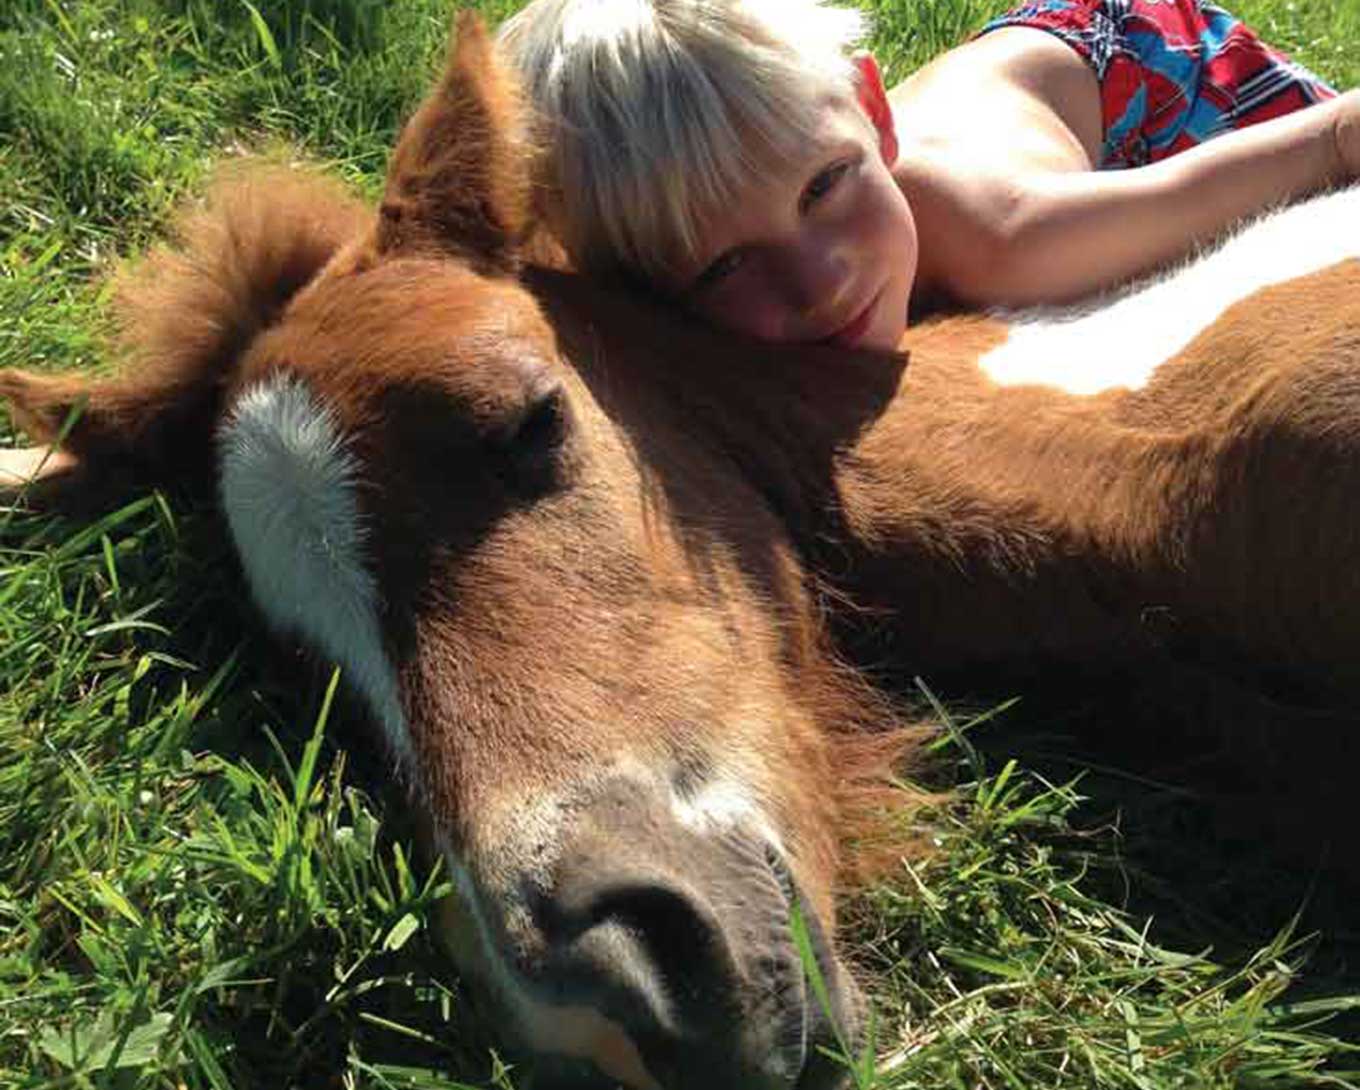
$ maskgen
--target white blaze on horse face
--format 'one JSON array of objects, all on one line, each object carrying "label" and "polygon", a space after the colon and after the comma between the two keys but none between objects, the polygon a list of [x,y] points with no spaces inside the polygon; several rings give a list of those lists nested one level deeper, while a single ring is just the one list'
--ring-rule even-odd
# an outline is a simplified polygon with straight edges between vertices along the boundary
[{"label": "white blaze on horse face", "polygon": [[375,582],[362,561],[363,532],[354,485],[357,464],[347,452],[333,418],[298,379],[279,372],[242,395],[219,435],[220,492],[222,504],[255,600],[273,627],[298,634],[341,666],[346,680],[363,694],[383,730],[392,753],[404,774],[413,773],[413,747],[399,700],[396,677],[384,651],[377,615]]},{"label": "white blaze on horse face", "polygon": [[1231,305],[1265,287],[1303,276],[1360,254],[1360,189],[1359,185],[1266,215],[1242,228],[1219,247],[1121,295],[1069,308],[1044,308],[1004,315],[1011,324],[1007,340],[980,358],[979,365],[999,386],[1046,385],[1084,396],[1119,387],[1138,389],[1147,383],[1158,366],[1180,352]]}]

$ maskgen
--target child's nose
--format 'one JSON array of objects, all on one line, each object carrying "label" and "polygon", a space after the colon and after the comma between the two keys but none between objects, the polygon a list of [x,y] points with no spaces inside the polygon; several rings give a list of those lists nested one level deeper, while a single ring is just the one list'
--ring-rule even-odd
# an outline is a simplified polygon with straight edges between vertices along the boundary
[{"label": "child's nose", "polygon": [[837,314],[851,285],[852,264],[844,248],[823,238],[813,238],[799,248],[789,265],[786,289],[790,307],[800,315]]}]

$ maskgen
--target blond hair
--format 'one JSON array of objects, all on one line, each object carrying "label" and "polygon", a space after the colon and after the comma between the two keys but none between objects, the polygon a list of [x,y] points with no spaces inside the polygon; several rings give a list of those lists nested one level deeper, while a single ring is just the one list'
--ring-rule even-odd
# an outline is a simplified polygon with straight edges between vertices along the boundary
[{"label": "blond hair", "polygon": [[539,183],[545,217],[577,267],[590,272],[627,272],[663,284],[679,265],[697,259],[697,226],[706,214],[731,205],[760,174],[791,161],[817,137],[821,109],[830,98],[850,99],[857,75],[847,53],[864,32],[863,15],[816,0],[535,0],[503,25],[497,37],[502,53],[518,71],[540,127]]}]

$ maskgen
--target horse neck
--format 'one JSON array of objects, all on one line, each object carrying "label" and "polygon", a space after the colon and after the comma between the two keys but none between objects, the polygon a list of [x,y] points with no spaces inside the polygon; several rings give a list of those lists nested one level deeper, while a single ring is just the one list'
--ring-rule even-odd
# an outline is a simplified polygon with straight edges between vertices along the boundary
[{"label": "horse neck", "polygon": [[809,539],[824,536],[836,518],[837,462],[891,405],[901,382],[907,358],[894,354],[858,353],[822,346],[774,346],[714,331],[660,303],[567,274],[534,269],[528,277],[562,342],[563,352],[609,414],[647,450],[643,461],[664,474],[667,462],[683,461],[686,474],[699,471],[752,488],[800,547]]}]

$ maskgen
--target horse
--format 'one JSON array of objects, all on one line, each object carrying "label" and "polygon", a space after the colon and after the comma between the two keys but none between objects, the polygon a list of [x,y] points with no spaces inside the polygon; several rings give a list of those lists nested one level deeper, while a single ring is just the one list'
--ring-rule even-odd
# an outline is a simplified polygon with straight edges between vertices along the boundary
[{"label": "horse", "polygon": [[[39,447],[4,460],[32,503],[73,503],[135,484],[176,482],[219,503],[255,602],[271,624],[337,663],[365,705],[433,847],[456,883],[442,926],[455,961],[503,1008],[506,1034],[523,1048],[634,1087],[833,1087],[843,1072],[830,1055],[857,1042],[863,1005],[836,941],[836,895],[914,845],[891,774],[922,736],[845,658],[847,646],[915,667],[1143,655],[1187,637],[1346,683],[1357,633],[1353,516],[1360,272],[1342,230],[1276,283],[1238,284],[1224,303],[1199,298],[1174,336],[1153,338],[1144,291],[1094,309],[1018,319],[966,315],[922,325],[897,353],[759,346],[689,324],[655,301],[577,276],[543,257],[518,94],[479,22],[460,18],[443,75],[399,137],[376,212],[305,171],[272,169],[229,177],[120,288],[127,368],[108,380],[0,371],[0,392]],[[1114,387],[1065,392],[1034,362],[1091,364],[1123,342],[1144,348]],[[1198,267],[1149,290],[1159,325]],[[1357,199],[1338,193],[1302,216],[1351,216]],[[833,644],[832,623],[862,633]]]}]

